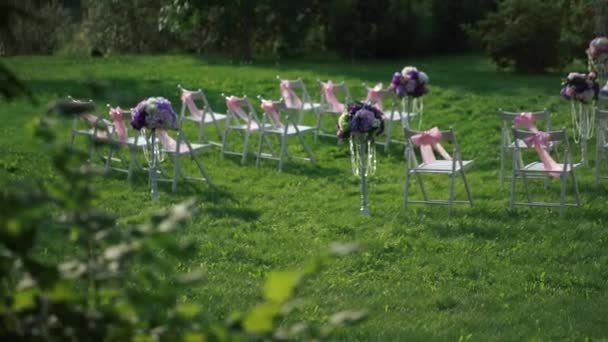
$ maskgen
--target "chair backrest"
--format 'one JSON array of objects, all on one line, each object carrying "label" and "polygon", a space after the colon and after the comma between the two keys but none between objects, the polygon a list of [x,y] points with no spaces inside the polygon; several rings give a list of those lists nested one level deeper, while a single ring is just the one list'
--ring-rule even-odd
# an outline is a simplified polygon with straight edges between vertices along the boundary
[{"label": "chair backrest", "polygon": [[273,108],[276,112],[277,116],[277,120],[272,118],[267,111],[264,111],[264,115],[262,121],[263,125],[266,123],[270,123],[277,127],[278,127],[277,121],[280,121],[280,123],[286,130],[290,125],[294,126],[298,126],[298,119],[301,114],[302,109],[296,108],[292,108],[288,107],[283,99],[277,101],[264,99],[261,95],[258,95],[258,99],[263,103],[266,102],[271,103]]},{"label": "chair backrest", "polygon": [[[92,113],[83,113],[78,115],[74,117],[73,122],[72,131],[74,132],[79,131],[79,124],[83,123],[87,129],[92,129],[95,135],[98,133],[104,134],[108,134],[109,130],[112,125],[112,122],[103,118],[103,117],[94,112]],[[84,100],[76,99],[68,95],[68,100],[72,102],[79,103],[85,103],[92,104],[94,108],[95,106],[94,102],[91,100]]]},{"label": "chair backrest", "polygon": [[[312,100],[310,96],[304,81],[300,78],[293,80],[283,79],[277,75],[276,78],[279,82],[280,88],[285,82],[289,87],[301,101],[303,105],[307,103],[312,103]],[[283,100],[286,101],[286,100],[283,96]]]},{"label": "chair backrest", "polygon": [[[438,130],[437,128],[427,131],[419,131],[404,127],[404,134],[406,138],[406,149],[405,147],[406,160],[408,167],[414,167],[418,165],[418,160],[415,151],[419,149],[424,161],[425,159],[425,153],[434,153],[433,150],[437,151],[446,160],[451,159],[454,165],[458,162],[462,168],[462,155],[454,132],[452,128],[445,130]],[[423,135],[427,135],[432,133],[436,138],[439,134],[440,136],[433,145],[424,152],[422,151],[423,145],[417,146],[414,142],[415,139]],[[451,146],[451,153],[447,152],[440,143],[449,143]]]},{"label": "chair backrest", "polygon": [[[505,147],[511,144],[513,139],[511,134],[512,132],[511,128],[515,119],[523,113],[521,112],[516,112],[506,111],[502,109],[498,109],[498,113],[501,119],[501,127],[502,143]],[[535,123],[542,123],[541,127],[545,130],[550,131],[551,127],[550,113],[546,108],[541,111],[525,112],[531,114],[532,118]]]},{"label": "chair backrest", "polygon": [[[399,99],[396,95],[394,91],[389,88],[383,88],[374,92],[378,95],[380,104],[379,105],[379,109],[382,109],[383,111],[392,110],[399,110]],[[369,96],[370,92],[374,90],[376,86],[369,87],[365,82],[362,85],[365,90],[366,96],[366,100]],[[372,105],[376,105],[375,104],[372,100]],[[378,85],[382,85],[379,82]]]},{"label": "chair backrest", "polygon": [[[125,138],[129,138],[129,129],[131,121],[131,109],[123,109],[119,107],[114,107],[110,104],[106,104],[106,108],[108,109],[108,115],[112,123],[113,130],[111,135],[110,133],[110,139],[115,142],[120,143],[126,143],[125,139],[119,135],[123,134],[120,129],[124,129]],[[135,140],[134,142],[137,146],[137,142],[140,137],[139,131],[135,136]],[[119,119],[122,119],[122,128],[121,128],[120,124]],[[115,115],[115,113],[119,115]]]},{"label": "chair backrest", "polygon": [[317,81],[320,87],[320,101],[322,108],[331,110],[331,103],[327,101],[333,101],[327,98],[326,93],[324,90],[324,86],[330,82],[332,82],[334,94],[335,94],[335,99],[339,101],[343,105],[345,106],[352,101],[348,86],[343,81],[339,83],[333,83],[330,79],[326,82],[317,79]]},{"label": "chair backrest", "polygon": [[[190,90],[185,88],[178,84],[177,86],[180,91],[180,95],[182,100],[182,108],[180,114],[181,119],[185,114],[185,109],[187,108],[193,116],[199,116],[201,111],[205,113],[211,112],[213,111],[205,94],[200,88],[196,90]],[[188,95],[192,100],[192,102],[183,100],[185,95]]]},{"label": "chair backrest", "polygon": [[[554,150],[560,147],[563,149],[564,160],[564,164],[573,164],[569,142],[567,137],[567,133],[565,127],[559,130],[539,132],[535,132],[519,129],[515,127],[512,127],[512,134],[515,140],[516,139],[524,141],[533,138],[539,134],[543,134],[547,144],[551,143],[551,146],[555,146]],[[523,158],[519,144],[514,144],[513,160],[523,160]],[[526,164],[524,162],[522,166]],[[514,163],[514,165],[518,163]]]},{"label": "chair backrest", "polygon": [[246,95],[240,98],[235,96],[227,96],[222,92],[222,97],[226,99],[226,103],[228,118],[228,124],[232,124],[231,121],[239,123],[247,124],[252,123],[257,125],[259,123],[259,119],[256,112],[253,107],[250,101]]}]

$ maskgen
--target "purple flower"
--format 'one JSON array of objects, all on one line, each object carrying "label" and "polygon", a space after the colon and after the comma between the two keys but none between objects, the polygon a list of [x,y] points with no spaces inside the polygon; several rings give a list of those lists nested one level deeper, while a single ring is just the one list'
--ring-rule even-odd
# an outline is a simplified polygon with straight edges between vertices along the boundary
[{"label": "purple flower", "polygon": [[138,130],[144,127],[154,129],[154,128],[169,129],[177,129],[177,115],[173,110],[171,104],[167,99],[160,97],[150,97],[140,102],[131,112],[132,116],[131,124],[133,128]]},{"label": "purple flower", "polygon": [[415,97],[419,97],[427,93],[428,89],[427,85],[428,81],[428,77],[424,72],[420,71],[414,67],[408,66],[403,69],[401,73],[397,72],[392,76],[390,89],[391,88],[398,97],[402,98],[406,96]]}]

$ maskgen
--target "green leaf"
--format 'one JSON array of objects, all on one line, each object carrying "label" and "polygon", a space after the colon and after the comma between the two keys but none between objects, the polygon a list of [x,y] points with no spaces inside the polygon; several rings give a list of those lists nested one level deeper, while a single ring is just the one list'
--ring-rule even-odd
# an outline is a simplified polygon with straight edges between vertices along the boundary
[{"label": "green leaf", "polygon": [[253,307],[243,320],[243,327],[246,332],[256,334],[267,333],[273,331],[273,324],[274,320],[280,311],[280,305],[276,303],[262,303],[264,304],[259,304]]},{"label": "green leaf", "polygon": [[71,283],[67,281],[58,281],[49,292],[48,296],[51,301],[59,302],[68,301],[76,299],[78,295]]},{"label": "green leaf", "polygon": [[185,335],[183,339],[184,342],[203,342],[206,340],[204,335],[199,333],[189,333]]},{"label": "green leaf", "polygon": [[38,288],[27,288],[18,291],[15,296],[13,307],[14,311],[19,311],[31,308],[35,306],[35,299],[39,292]]},{"label": "green leaf", "polygon": [[301,277],[300,272],[292,271],[286,271],[280,272],[276,271],[270,273],[264,285],[264,298],[269,301],[273,301],[278,303],[282,303],[291,298]]},{"label": "green leaf", "polygon": [[177,314],[182,317],[186,319],[191,319],[193,318],[201,312],[201,309],[199,305],[182,303],[184,304],[178,304],[175,309]]}]

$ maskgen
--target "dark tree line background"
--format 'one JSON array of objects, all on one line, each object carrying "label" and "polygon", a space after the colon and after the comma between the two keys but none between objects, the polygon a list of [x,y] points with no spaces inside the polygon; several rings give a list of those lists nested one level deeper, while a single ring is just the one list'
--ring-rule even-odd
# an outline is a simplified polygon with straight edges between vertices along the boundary
[{"label": "dark tree line background", "polygon": [[8,3],[36,14],[35,24],[16,15],[6,19],[16,40],[1,37],[0,46],[4,54],[61,54],[168,53],[228,54],[241,60],[251,60],[257,57],[288,58],[307,56],[337,56],[344,59],[365,58],[400,58],[414,55],[451,54],[484,51],[501,66],[511,66],[524,71],[540,71],[566,63],[579,54],[593,37],[593,17],[599,2],[594,0],[308,0],[291,1],[283,0],[3,0]]}]

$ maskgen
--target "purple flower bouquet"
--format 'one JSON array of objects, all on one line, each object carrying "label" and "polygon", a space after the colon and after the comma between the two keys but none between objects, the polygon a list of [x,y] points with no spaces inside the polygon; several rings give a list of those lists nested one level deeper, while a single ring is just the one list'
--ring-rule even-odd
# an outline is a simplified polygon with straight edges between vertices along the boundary
[{"label": "purple flower bouquet", "polygon": [[590,42],[589,47],[586,51],[591,65],[590,66],[595,68],[599,65],[608,63],[608,37],[597,37]]},{"label": "purple flower bouquet", "polygon": [[375,107],[367,103],[356,102],[348,105],[348,111],[342,114],[339,118],[337,128],[337,137],[340,139],[358,135],[366,135],[370,137],[382,134],[384,130],[384,126],[383,113]]},{"label": "purple flower bouquet", "polygon": [[131,110],[131,115],[132,117],[131,124],[134,129],[139,130],[143,128],[156,129],[177,129],[177,116],[172,107],[170,101],[162,97],[150,97],[140,102],[136,107]]},{"label": "purple flower bouquet", "polygon": [[588,74],[578,73],[569,73],[566,80],[562,84],[562,88],[560,93],[563,98],[570,100],[574,100],[586,104],[591,102],[597,98],[599,91],[599,85],[596,80],[596,75],[593,71]]},{"label": "purple flower bouquet", "polygon": [[390,87],[396,94],[398,97],[402,98],[406,96],[416,98],[424,95],[429,91],[428,86],[429,78],[425,73],[412,66],[408,66],[403,69],[401,73],[397,72],[393,75],[391,82]]}]

